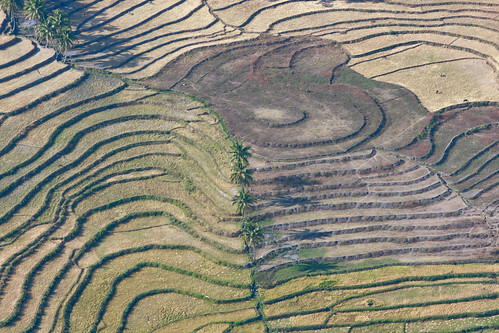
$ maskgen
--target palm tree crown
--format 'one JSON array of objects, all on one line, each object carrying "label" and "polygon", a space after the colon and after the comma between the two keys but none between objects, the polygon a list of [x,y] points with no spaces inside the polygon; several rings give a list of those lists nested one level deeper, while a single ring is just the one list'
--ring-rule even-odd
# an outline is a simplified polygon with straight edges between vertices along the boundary
[{"label": "palm tree crown", "polygon": [[255,197],[244,188],[240,188],[238,195],[237,195],[232,199],[234,200],[233,204],[236,205],[238,215],[244,215],[252,208],[254,203],[255,203]]},{"label": "palm tree crown", "polygon": [[48,20],[50,23],[56,30],[61,28],[65,26],[69,26],[69,20],[64,12],[60,10],[54,10],[50,16],[49,15]]},{"label": "palm tree crown", "polygon": [[44,41],[45,45],[48,46],[50,45],[55,36],[55,32],[50,23],[48,20],[44,20],[37,24],[35,28],[35,32],[39,41]]},{"label": "palm tree crown", "polygon": [[45,0],[29,0],[25,3],[24,10],[24,11],[27,17],[32,20],[35,19],[40,21],[44,20],[47,16],[47,11],[46,4]]},{"label": "palm tree crown", "polygon": [[249,152],[250,148],[249,146],[244,146],[244,144],[241,140],[235,139],[232,144],[231,149],[231,162],[235,165],[239,164],[244,165],[248,165],[248,158],[252,156],[253,155]]},{"label": "palm tree crown", "polygon": [[[74,44],[74,34],[70,26],[63,26],[60,30],[57,35],[57,39],[58,49],[60,53],[64,53]],[[66,59],[66,55],[64,54],[64,60]]]},{"label": "palm tree crown", "polygon": [[251,221],[244,225],[240,236],[247,245],[247,246],[252,248],[253,256],[253,261],[255,261],[256,254],[255,251],[255,247],[259,245],[263,242],[264,238],[263,230],[255,223]]},{"label": "palm tree crown", "polygon": [[231,181],[235,184],[237,184],[244,188],[246,188],[253,180],[253,170],[249,169],[247,169],[246,165],[241,164],[239,163],[235,163],[233,171],[230,177]]}]

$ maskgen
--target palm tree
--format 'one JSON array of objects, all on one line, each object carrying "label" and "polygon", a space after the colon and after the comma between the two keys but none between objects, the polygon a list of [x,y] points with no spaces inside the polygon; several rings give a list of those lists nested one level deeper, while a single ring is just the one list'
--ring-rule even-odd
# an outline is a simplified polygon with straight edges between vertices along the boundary
[{"label": "palm tree", "polygon": [[35,28],[35,32],[39,41],[44,41],[44,42],[46,46],[50,46],[51,43],[55,37],[56,32],[54,30],[52,26],[49,21],[50,20],[44,20],[37,24]]},{"label": "palm tree", "polygon": [[70,24],[69,20],[64,12],[60,10],[54,10],[51,15],[47,19],[55,30],[57,31],[66,26],[70,26]]},{"label": "palm tree", "polygon": [[15,19],[14,12],[23,8],[24,1],[22,0],[0,0],[0,9],[6,12],[8,16],[10,16],[11,21],[13,28],[14,31],[15,29]]},{"label": "palm tree", "polygon": [[42,21],[47,17],[47,9],[46,5],[45,0],[29,0],[25,3],[24,10],[24,11],[27,17],[28,18],[32,20],[36,19],[37,20],[41,22]]},{"label": "palm tree", "polygon": [[251,147],[247,146],[244,146],[244,144],[241,140],[235,139],[232,144],[231,149],[231,162],[235,165],[239,164],[244,165],[248,165],[248,158],[252,156],[252,155],[249,151]]},{"label": "palm tree", "polygon": [[258,224],[250,220],[243,228],[240,236],[244,241],[248,247],[251,247],[253,256],[253,263],[256,259],[256,253],[255,249],[257,245],[259,245],[263,242],[264,238],[263,230],[258,226]]},{"label": "palm tree", "polygon": [[234,166],[234,168],[230,178],[233,183],[242,187],[242,188],[246,188],[253,180],[252,173],[253,175],[253,170],[249,169],[247,169],[246,165],[241,164],[237,162]]},{"label": "palm tree", "polygon": [[245,222],[247,212],[252,208],[254,203],[255,203],[255,197],[244,188],[240,188],[238,195],[236,195],[233,199],[233,204],[236,205],[237,210],[237,214],[242,215],[243,215],[243,219]]},{"label": "palm tree", "polygon": [[56,38],[57,40],[58,47],[58,51],[62,54],[64,54],[64,63],[66,60],[66,53],[69,48],[74,44],[74,34],[70,26],[63,26],[57,34]]}]

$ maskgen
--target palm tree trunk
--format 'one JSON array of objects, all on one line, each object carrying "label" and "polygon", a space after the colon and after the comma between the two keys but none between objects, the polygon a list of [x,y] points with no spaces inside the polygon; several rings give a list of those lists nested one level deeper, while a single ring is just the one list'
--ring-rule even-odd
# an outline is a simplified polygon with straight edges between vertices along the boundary
[{"label": "palm tree trunk", "polygon": [[253,260],[253,264],[256,260],[256,249],[254,241],[252,244]]},{"label": "palm tree trunk", "polygon": [[11,11],[10,17],[11,17],[12,33],[16,34],[15,33],[16,29],[16,25],[14,13],[12,12]]}]

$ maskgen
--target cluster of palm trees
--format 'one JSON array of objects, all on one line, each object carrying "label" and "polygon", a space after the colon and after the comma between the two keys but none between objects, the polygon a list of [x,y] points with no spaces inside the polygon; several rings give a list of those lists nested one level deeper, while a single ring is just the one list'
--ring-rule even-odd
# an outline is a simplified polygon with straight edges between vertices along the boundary
[{"label": "cluster of palm trees", "polygon": [[[49,11],[45,0],[0,0],[0,8],[6,12],[10,17],[15,31],[15,20],[14,13],[19,10],[24,9],[25,16],[29,19],[39,21],[35,28],[35,33],[38,40],[49,47],[55,47],[58,53],[62,54],[68,50],[74,43],[75,39],[69,20],[63,11],[59,10]],[[64,62],[66,58],[64,55]]]},{"label": "cluster of palm trees", "polygon": [[257,223],[248,218],[248,213],[253,207],[256,200],[254,196],[249,191],[249,186],[253,180],[252,175],[254,171],[248,168],[249,164],[248,159],[251,155],[249,146],[244,146],[243,142],[237,139],[234,139],[231,149],[231,160],[233,167],[230,179],[235,184],[239,186],[238,194],[233,199],[233,204],[236,205],[237,213],[242,216],[242,229],[241,236],[248,248],[252,250],[253,258],[254,262],[256,258],[255,249],[263,240],[263,231]]}]

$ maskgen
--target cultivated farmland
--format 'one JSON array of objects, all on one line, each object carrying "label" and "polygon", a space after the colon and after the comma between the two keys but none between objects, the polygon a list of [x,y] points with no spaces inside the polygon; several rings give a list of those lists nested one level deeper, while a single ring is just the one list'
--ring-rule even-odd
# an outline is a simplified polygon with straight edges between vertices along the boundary
[{"label": "cultivated farmland", "polygon": [[[70,17],[78,43],[66,53],[67,63],[55,51],[25,37],[8,33],[10,18],[0,11],[0,145],[0,332],[430,332],[493,331],[499,329],[498,247],[499,31],[499,5],[493,1],[411,1],[207,0],[149,1],[68,0],[48,2],[51,9],[62,9]],[[231,181],[231,143],[236,137],[251,147],[250,166],[253,178],[248,187],[257,200],[248,217],[262,228],[265,237],[253,255],[240,236],[242,224],[231,200],[239,191]]]}]

